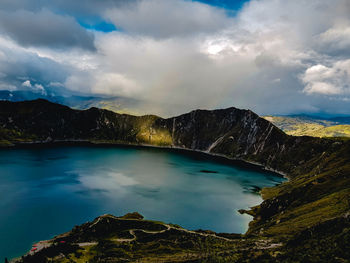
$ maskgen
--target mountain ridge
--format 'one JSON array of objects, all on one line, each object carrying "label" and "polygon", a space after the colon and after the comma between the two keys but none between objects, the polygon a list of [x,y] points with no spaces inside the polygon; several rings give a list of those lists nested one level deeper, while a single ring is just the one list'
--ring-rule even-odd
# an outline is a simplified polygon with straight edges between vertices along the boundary
[{"label": "mountain ridge", "polygon": [[[318,146],[325,148],[322,144],[329,145],[329,140],[322,143],[317,139],[305,137],[295,138],[285,134],[275,126],[249,110],[243,110],[232,107],[226,109],[212,110],[195,110],[178,116],[165,119],[154,115],[134,116],[126,114],[120,114],[110,111],[93,107],[86,110],[73,110],[66,106],[53,103],[43,99],[21,102],[0,102],[2,110],[0,117],[1,129],[21,131],[23,141],[51,142],[57,140],[84,140],[98,142],[125,143],[142,144],[167,147],[179,147],[185,149],[221,154],[227,157],[258,163],[270,169],[288,172],[288,168],[278,169],[276,161],[276,151],[285,152],[287,145],[306,143],[310,141],[317,142]],[[10,143],[22,143],[9,140]]]}]

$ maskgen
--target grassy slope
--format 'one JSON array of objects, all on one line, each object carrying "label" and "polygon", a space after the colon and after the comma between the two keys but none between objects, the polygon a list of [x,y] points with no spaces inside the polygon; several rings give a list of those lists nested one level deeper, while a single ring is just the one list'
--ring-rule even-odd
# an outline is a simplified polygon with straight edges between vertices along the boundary
[{"label": "grassy slope", "polygon": [[[268,224],[269,228],[266,232],[266,235],[295,234],[299,229],[304,229],[308,227],[337,216],[346,214],[349,210],[350,184],[350,144],[348,140],[340,150],[332,153],[326,153],[321,156],[322,157],[300,166],[312,165],[313,169],[306,173],[295,176],[289,181],[275,187],[262,189],[262,196],[264,200],[274,200],[280,208],[275,217],[269,218]],[[291,224],[294,228],[289,228]],[[249,231],[254,231],[252,227]]]},{"label": "grassy slope", "polygon": [[350,137],[350,125],[343,124],[339,124],[336,122],[324,120],[296,117],[291,117],[269,116],[265,116],[264,118],[269,121],[273,123],[287,133],[287,134],[295,136],[302,136],[325,137]]}]

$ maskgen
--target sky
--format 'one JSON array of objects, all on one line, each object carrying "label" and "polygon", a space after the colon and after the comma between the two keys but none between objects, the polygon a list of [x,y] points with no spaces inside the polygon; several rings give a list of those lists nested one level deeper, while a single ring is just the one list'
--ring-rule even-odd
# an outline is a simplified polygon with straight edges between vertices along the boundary
[{"label": "sky", "polygon": [[0,90],[28,90],[42,94],[68,95],[80,94],[110,97],[119,96],[143,101],[151,113],[166,116],[175,115],[199,108],[208,109],[231,107],[250,109],[260,114],[317,114],[350,115],[350,0],[251,0],[243,1],[215,0],[211,1],[169,0],[0,0]]}]

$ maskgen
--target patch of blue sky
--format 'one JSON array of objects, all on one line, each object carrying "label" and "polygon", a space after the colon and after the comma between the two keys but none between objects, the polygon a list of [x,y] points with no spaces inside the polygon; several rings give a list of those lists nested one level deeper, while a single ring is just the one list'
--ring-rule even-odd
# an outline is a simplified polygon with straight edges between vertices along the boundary
[{"label": "patch of blue sky", "polygon": [[249,0],[196,0],[197,2],[201,2],[209,5],[225,9],[226,10],[228,15],[235,15],[243,6],[246,2],[249,2]]},{"label": "patch of blue sky", "polygon": [[78,21],[81,26],[87,29],[106,33],[114,31],[119,31],[114,24],[108,22],[103,20],[99,21],[96,21],[92,23],[87,23],[83,21]]}]

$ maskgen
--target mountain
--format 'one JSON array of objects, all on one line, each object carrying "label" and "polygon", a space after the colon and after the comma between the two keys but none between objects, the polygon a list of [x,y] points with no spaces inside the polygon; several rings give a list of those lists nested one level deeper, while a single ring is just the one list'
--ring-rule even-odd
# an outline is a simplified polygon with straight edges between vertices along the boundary
[{"label": "mountain", "polygon": [[[15,90],[17,91],[0,90],[0,101],[11,101],[15,102],[39,99],[44,99],[54,103],[58,103],[64,105],[77,109],[83,110],[93,107],[100,108],[122,113],[126,113],[139,115],[146,110],[144,108],[149,108],[155,103],[147,103],[147,102],[129,98],[112,96],[114,97],[99,96],[73,95],[65,89],[61,92],[65,96],[55,95],[52,90],[42,93],[29,90]],[[327,118],[318,116],[314,116],[302,114],[303,115],[271,116],[271,115],[263,117],[290,135],[299,136],[328,137],[350,137],[350,117],[348,116],[333,117]],[[153,110],[157,112],[158,107],[164,108],[167,105],[157,105]]]},{"label": "mountain", "polygon": [[[175,117],[165,119],[154,115],[135,116],[94,108],[86,110],[76,110],[40,99],[34,101],[16,102],[0,101],[0,138],[2,145],[6,146],[36,143],[53,143],[57,142],[76,143],[80,142],[93,143],[141,145],[174,148],[203,152],[228,158],[254,163],[286,175],[291,180],[276,187],[262,189],[263,202],[250,210],[240,212],[250,214],[254,217],[246,234],[241,237],[234,236],[239,242],[224,244],[225,248],[218,245],[221,241],[213,237],[205,243],[208,248],[204,258],[214,257],[213,262],[235,262],[251,261],[260,262],[264,259],[268,262],[297,262],[296,258],[301,261],[322,262],[329,258],[339,258],[339,263],[350,256],[346,248],[350,238],[350,141],[341,138],[325,139],[305,136],[297,137],[288,135],[267,120],[248,110],[233,108],[217,110],[197,110]],[[97,219],[90,224],[94,226],[102,220],[101,230],[95,229],[100,235],[99,240],[89,234],[81,236],[80,243],[93,242],[93,247],[101,256],[111,249],[116,249],[129,260],[146,252],[162,253],[173,256],[175,246],[176,252],[193,253],[194,259],[202,260],[203,254],[194,248],[204,246],[201,240],[196,234],[185,237],[179,236],[168,229],[161,235],[146,235],[138,233],[144,246],[137,252],[124,246],[124,242],[108,243],[108,237],[109,222],[114,220]],[[44,249],[34,256],[50,258],[51,249]],[[84,257],[88,255],[72,245],[67,251],[83,253]],[[29,256],[22,262],[35,262],[33,257]],[[125,223],[118,222],[118,227],[125,230]],[[163,241],[171,237],[178,241],[174,242]],[[60,244],[55,253],[63,253]],[[118,262],[105,259],[97,262]],[[187,249],[190,242],[193,249]],[[52,256],[57,262],[64,262]],[[72,239],[64,242],[77,242]]]},{"label": "mountain", "polygon": [[247,161],[256,162],[270,169],[275,169],[285,173],[290,171],[298,162],[315,158],[324,151],[332,148],[335,142],[307,137],[296,137],[288,136],[272,124],[249,110],[241,110],[233,107],[227,109],[210,111],[206,110],[197,110],[176,117],[165,119],[153,115],[137,116],[115,113],[111,111],[100,109],[94,107],[87,110],[74,110],[66,106],[53,103],[40,99],[35,101],[15,102],[1,102],[0,122],[3,134],[3,143],[14,144],[21,142],[81,141],[130,144],[139,144],[169,147],[174,147],[223,155],[230,158],[241,159]]},{"label": "mountain", "polygon": [[0,90],[0,101],[11,101],[16,102],[30,100],[40,99],[44,99],[54,103],[57,103],[69,106],[76,109],[86,109],[92,107],[96,107],[103,108],[115,111],[123,112],[127,112],[138,113],[142,108],[142,102],[137,100],[123,97],[107,97],[91,96],[73,95],[68,93],[66,96],[55,95],[54,93],[50,92],[41,93],[35,92],[28,90],[15,90],[17,91]]},{"label": "mountain", "polygon": [[340,117],[333,117],[328,119],[329,121],[333,121],[340,124],[350,124],[350,116],[344,116]]},{"label": "mountain", "polygon": [[271,122],[289,135],[300,136],[327,137],[350,137],[350,117],[339,117],[325,118],[306,115],[292,115],[288,116],[264,116],[265,119]]}]

